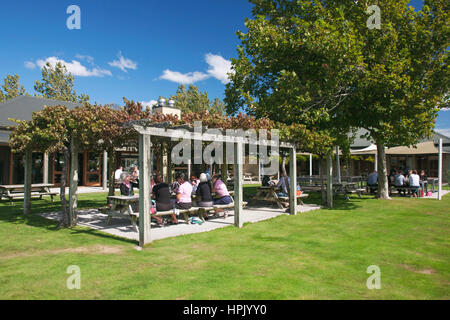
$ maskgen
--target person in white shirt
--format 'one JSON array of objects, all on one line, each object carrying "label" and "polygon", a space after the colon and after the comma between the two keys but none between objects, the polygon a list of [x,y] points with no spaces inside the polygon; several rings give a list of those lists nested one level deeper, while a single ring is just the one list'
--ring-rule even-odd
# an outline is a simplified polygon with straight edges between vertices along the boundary
[{"label": "person in white shirt", "polygon": [[[395,176],[394,179],[394,186],[399,187],[404,187],[405,185],[406,179],[402,173],[403,172],[399,170]],[[397,189],[397,190],[401,196],[402,192],[404,196],[406,193],[405,189]]]},{"label": "person in white shirt", "polygon": [[123,172],[123,168],[121,165],[115,172],[115,180],[119,180],[121,179],[121,175]]},{"label": "person in white shirt", "polygon": [[412,194],[413,197],[418,197],[418,191],[420,187],[420,178],[416,170],[413,170],[412,174],[410,175],[408,179]]}]

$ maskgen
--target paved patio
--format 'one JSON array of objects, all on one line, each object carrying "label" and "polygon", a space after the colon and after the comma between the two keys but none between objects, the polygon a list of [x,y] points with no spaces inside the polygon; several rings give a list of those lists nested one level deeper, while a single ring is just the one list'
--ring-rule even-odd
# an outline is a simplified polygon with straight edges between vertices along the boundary
[{"label": "paved patio", "polygon": [[[138,240],[138,233],[132,229],[130,218],[113,218],[108,226],[106,226],[107,215],[100,212],[96,209],[78,210],[78,225],[87,227],[127,239]],[[203,224],[186,224],[184,219],[179,219],[179,225],[168,225],[164,227],[159,227],[152,223],[152,228],[151,232],[153,240],[161,239],[183,235],[210,231],[216,229],[234,225],[234,212],[230,210],[229,215],[225,220],[223,217],[211,218]],[[253,223],[274,218],[278,216],[286,214],[280,209],[264,207],[251,207],[243,210],[243,223],[249,222]],[[298,206],[298,214],[322,208],[319,205],[307,204],[302,206]],[[60,217],[58,212],[40,214],[45,218],[57,220]]]}]

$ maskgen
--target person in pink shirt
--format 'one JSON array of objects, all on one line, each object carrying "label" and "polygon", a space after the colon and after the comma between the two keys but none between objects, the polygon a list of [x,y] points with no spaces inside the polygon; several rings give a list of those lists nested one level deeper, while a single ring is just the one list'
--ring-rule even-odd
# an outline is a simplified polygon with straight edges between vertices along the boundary
[{"label": "person in pink shirt", "polygon": [[[220,176],[219,175],[215,175],[212,179],[212,187],[213,185],[212,191],[215,192],[218,198],[213,201],[214,205],[223,205],[230,204],[232,200],[228,191],[226,184],[222,181]],[[221,209],[216,208],[215,210],[216,214],[225,210]],[[224,213],[224,218],[226,218],[228,213]]]},{"label": "person in pink shirt", "polygon": [[179,186],[176,192],[176,199],[175,208],[180,209],[190,209],[192,206],[192,185],[188,182],[190,181],[186,181],[185,174],[183,173],[178,173],[176,177],[177,183],[178,181]]}]

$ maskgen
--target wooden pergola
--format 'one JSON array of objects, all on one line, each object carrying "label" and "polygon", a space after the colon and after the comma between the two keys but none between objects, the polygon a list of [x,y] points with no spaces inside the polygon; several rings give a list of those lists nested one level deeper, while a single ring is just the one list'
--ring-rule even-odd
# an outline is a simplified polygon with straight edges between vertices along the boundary
[{"label": "wooden pergola", "polygon": [[[204,131],[200,132],[193,127],[187,125],[175,126],[168,122],[158,123],[146,123],[143,119],[126,123],[125,126],[135,129],[139,135],[139,166],[140,170],[139,197],[139,246],[142,247],[152,241],[151,232],[151,194],[150,189],[153,164],[152,163],[152,148],[151,137],[154,136],[173,139],[180,139],[193,141],[198,140],[208,142],[219,142],[233,145],[234,155],[233,161],[234,169],[234,190],[235,194],[234,223],[236,227],[241,228],[243,224],[242,214],[243,210],[243,157],[245,144],[256,144],[260,146],[283,148],[289,149],[290,159],[296,159],[296,149],[294,145],[289,143],[280,143],[276,141],[264,139],[254,139],[244,136],[230,136],[219,134],[212,134]],[[289,192],[290,214],[296,215],[296,160],[289,162],[289,168],[290,181]]]}]

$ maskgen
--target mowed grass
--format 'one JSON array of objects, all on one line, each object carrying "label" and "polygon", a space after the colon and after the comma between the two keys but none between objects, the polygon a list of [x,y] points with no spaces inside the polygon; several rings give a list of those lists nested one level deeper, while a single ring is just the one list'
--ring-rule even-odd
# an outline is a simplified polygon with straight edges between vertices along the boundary
[{"label": "mowed grass", "polygon": [[[442,201],[404,198],[387,201],[354,197],[348,202],[337,196],[335,210],[324,209],[294,216],[283,216],[253,224],[245,224],[242,229],[229,227],[208,232],[156,241],[141,251],[137,251],[135,242],[112,237],[103,233],[80,227],[56,230],[57,223],[41,218],[36,213],[58,211],[59,201],[53,204],[47,199],[32,201],[33,213],[25,218],[22,214],[22,202],[18,200],[13,207],[6,201],[0,202],[0,299],[450,299],[450,271],[449,230],[450,196],[446,196]],[[66,288],[67,268],[72,264],[81,268],[81,290],[70,290]],[[105,194],[79,194],[79,208],[103,206],[105,202]],[[369,290],[366,286],[369,265],[378,265],[381,271],[381,290]],[[254,193],[257,187],[245,186],[245,196]],[[319,203],[317,195],[306,202]]]}]

